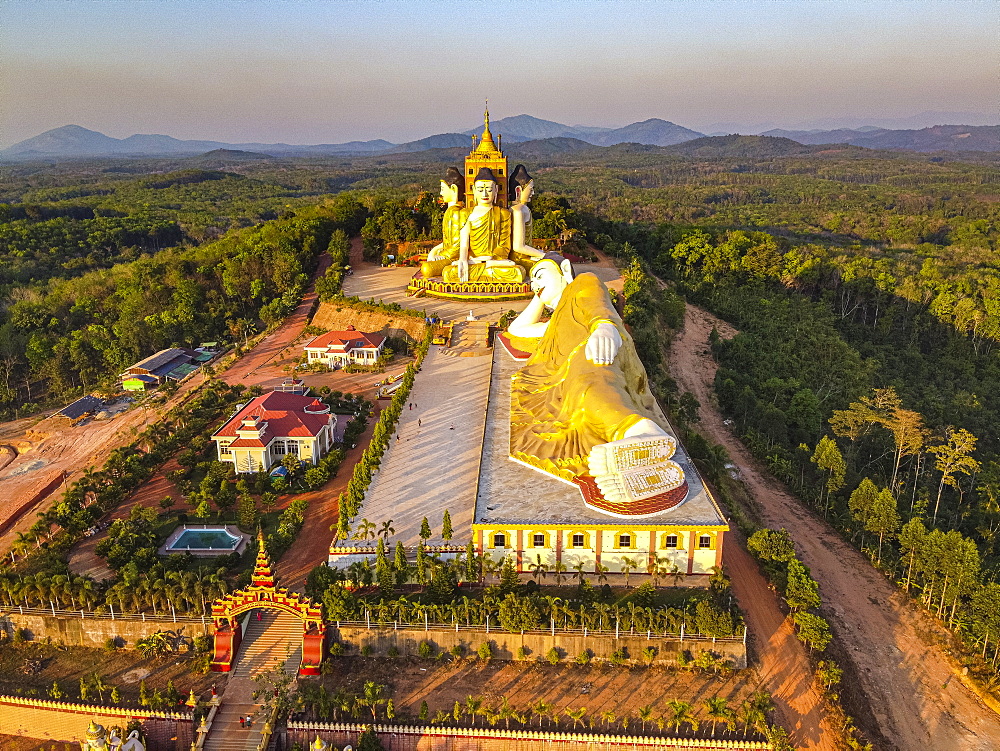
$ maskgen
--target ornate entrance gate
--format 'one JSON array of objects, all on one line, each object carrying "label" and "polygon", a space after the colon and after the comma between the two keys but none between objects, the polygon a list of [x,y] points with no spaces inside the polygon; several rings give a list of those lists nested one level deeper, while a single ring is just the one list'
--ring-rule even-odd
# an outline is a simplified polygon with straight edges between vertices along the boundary
[{"label": "ornate entrance gate", "polygon": [[309,598],[277,586],[270,559],[266,550],[262,534],[258,534],[258,551],[251,585],[223,596],[212,604],[212,616],[215,624],[214,645],[214,655],[211,665],[212,670],[218,672],[229,672],[238,653],[243,631],[238,619],[240,615],[257,608],[275,610],[293,614],[303,622],[302,653],[299,675],[318,675],[323,657],[326,628],[322,618],[321,607]]}]

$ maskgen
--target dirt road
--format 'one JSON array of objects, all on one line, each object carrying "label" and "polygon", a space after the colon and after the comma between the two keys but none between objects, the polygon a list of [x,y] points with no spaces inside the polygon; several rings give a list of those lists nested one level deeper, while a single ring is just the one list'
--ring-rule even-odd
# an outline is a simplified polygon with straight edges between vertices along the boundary
[{"label": "dirt road", "polygon": [[[809,511],[766,471],[762,470],[724,424],[713,396],[712,385],[716,368],[707,344],[713,324],[722,336],[732,335],[732,328],[701,309],[688,304],[683,333],[676,338],[671,350],[671,371],[681,389],[692,393],[701,402],[701,430],[712,440],[724,446],[741,469],[745,485],[761,507],[766,525],[788,529],[802,558],[818,581],[824,604],[823,615],[831,621],[837,639],[850,656],[859,687],[866,696],[871,716],[857,718],[864,729],[879,728],[883,734],[878,747],[903,751],[993,751],[1000,748],[1000,719],[954,678],[952,666],[941,647],[926,643],[921,634],[941,633],[939,624],[915,611],[898,592],[862,555],[843,542],[832,528]],[[781,664],[796,658],[779,649],[771,657]]]}]

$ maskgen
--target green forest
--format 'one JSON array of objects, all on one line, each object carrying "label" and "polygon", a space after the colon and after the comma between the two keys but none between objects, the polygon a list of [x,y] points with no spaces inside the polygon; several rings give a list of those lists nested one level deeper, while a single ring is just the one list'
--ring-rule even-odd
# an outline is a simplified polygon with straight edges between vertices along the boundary
[{"label": "green forest", "polygon": [[[714,339],[719,400],[753,453],[877,563],[983,651],[1000,643],[1000,585],[993,583],[1000,560],[1000,349],[1000,165],[995,157],[876,152],[855,148],[789,150],[777,139],[726,137],[697,153],[630,145],[574,152],[510,151],[510,159],[527,162],[540,192],[533,204],[539,237],[572,228],[625,265],[637,260],[671,287],[679,298],[707,307],[741,331],[733,340]],[[274,325],[293,308],[324,249],[335,255],[331,286],[337,289],[346,259],[344,236],[361,235],[370,258],[390,243],[435,238],[441,208],[434,202],[438,178],[463,150],[438,150],[421,154],[339,159],[261,160],[219,165],[185,159],[0,166],[0,416],[9,418],[45,403],[106,385],[128,363],[165,346],[239,337],[239,332]],[[694,419],[683,394],[669,394],[669,378],[651,373],[681,421]],[[640,328],[644,317],[642,296],[633,299],[628,319]]]}]

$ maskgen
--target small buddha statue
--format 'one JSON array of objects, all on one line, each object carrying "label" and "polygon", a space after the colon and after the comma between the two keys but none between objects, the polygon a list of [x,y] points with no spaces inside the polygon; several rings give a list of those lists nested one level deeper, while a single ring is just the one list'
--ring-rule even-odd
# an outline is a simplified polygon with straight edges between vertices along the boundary
[{"label": "small buddha statue", "polygon": [[529,205],[534,192],[534,182],[523,163],[515,167],[508,181],[508,194],[513,200],[510,210],[512,217],[512,249],[511,258],[528,271],[535,262],[544,256],[544,252],[530,246],[533,240],[533,219]]},{"label": "small buddha statue", "polygon": [[462,199],[465,193],[465,180],[460,170],[453,166],[447,169],[445,177],[441,182],[440,191],[441,198],[447,205],[442,224],[442,242],[431,249],[426,260],[421,266],[421,275],[425,278],[440,276],[444,268],[459,257],[460,241],[460,234],[468,216],[468,212]]},{"label": "small buddha statue", "polygon": [[499,184],[492,170],[484,166],[475,177],[473,192],[477,205],[469,212],[460,234],[459,257],[454,263],[444,268],[442,277],[447,282],[491,281],[506,282],[524,282],[525,270],[509,258],[511,251],[511,213],[509,209],[496,205]]}]

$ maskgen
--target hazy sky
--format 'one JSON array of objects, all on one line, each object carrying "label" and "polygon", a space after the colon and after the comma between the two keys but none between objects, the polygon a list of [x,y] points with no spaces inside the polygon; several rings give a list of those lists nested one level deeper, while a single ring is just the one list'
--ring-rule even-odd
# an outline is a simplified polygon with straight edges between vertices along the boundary
[{"label": "hazy sky", "polygon": [[655,116],[703,131],[718,124],[776,123],[787,127],[830,118],[892,118],[933,111],[997,114],[1000,97],[1000,2],[971,0],[885,2],[676,0],[557,0],[509,2],[387,0],[246,2],[161,0],[0,0],[0,147],[71,122],[120,138],[137,132],[228,141],[315,143],[380,138],[398,142],[475,126],[487,96],[494,119],[524,113],[564,123],[617,127]]}]

